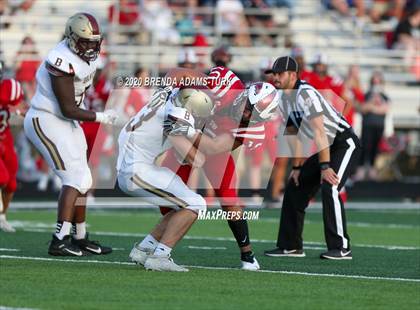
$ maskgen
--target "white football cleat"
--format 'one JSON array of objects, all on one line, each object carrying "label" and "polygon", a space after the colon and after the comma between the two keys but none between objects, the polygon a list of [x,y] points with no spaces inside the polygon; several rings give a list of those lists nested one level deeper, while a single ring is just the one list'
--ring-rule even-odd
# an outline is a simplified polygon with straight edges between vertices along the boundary
[{"label": "white football cleat", "polygon": [[260,266],[258,262],[254,256],[253,262],[252,263],[244,261],[241,260],[242,267],[240,268],[243,270],[252,271],[256,271],[260,270]]},{"label": "white football cleat", "polygon": [[129,255],[129,257],[131,260],[133,262],[137,264],[144,265],[147,258],[147,257],[153,253],[153,250],[151,249],[140,248],[139,243],[135,243]]},{"label": "white football cleat", "polygon": [[183,272],[188,272],[189,270],[174,263],[172,259],[169,255],[167,256],[163,256],[149,255],[146,260],[144,266],[146,270],[164,271]]},{"label": "white football cleat", "polygon": [[6,219],[7,218],[2,217],[1,219],[0,217],[0,229],[5,232],[13,233],[16,232],[16,231]]}]

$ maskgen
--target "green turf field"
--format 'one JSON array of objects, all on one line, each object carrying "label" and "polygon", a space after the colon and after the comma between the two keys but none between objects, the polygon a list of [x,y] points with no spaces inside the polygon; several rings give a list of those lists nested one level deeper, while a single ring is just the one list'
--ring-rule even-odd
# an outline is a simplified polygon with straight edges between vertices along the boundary
[{"label": "green turf field", "polygon": [[250,222],[250,231],[255,252],[264,272],[246,272],[237,269],[240,262],[237,248],[225,221],[198,221],[172,254],[177,263],[191,267],[189,273],[162,273],[146,271],[128,262],[127,258],[132,245],[152,227],[160,216],[156,210],[90,211],[89,218],[91,238],[113,246],[116,250],[108,256],[91,256],[80,258],[54,258],[47,255],[47,243],[54,228],[55,210],[11,211],[8,218],[19,230],[14,234],[0,233],[0,307],[19,307],[41,309],[267,309],[404,309],[420,309],[420,210],[378,210],[374,211],[348,210],[347,216],[353,247],[353,261],[325,261],[318,258],[324,247],[321,213],[317,209],[308,213],[305,228],[306,258],[269,258],[262,255],[263,250],[273,248],[278,226],[278,210],[261,210],[259,220]]}]

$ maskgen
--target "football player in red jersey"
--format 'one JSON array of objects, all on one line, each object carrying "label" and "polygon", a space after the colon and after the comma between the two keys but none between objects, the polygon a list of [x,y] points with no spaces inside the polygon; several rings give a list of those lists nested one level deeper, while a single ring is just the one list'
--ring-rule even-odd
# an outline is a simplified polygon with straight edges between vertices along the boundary
[{"label": "football player in red jersey", "polygon": [[23,92],[21,84],[17,81],[13,79],[2,79],[3,65],[0,61],[0,189],[0,229],[6,232],[15,232],[15,230],[6,219],[6,213],[17,186],[16,177],[18,166],[17,158],[14,147],[14,140],[8,122],[10,116],[10,112],[11,107],[18,105],[23,97]]}]

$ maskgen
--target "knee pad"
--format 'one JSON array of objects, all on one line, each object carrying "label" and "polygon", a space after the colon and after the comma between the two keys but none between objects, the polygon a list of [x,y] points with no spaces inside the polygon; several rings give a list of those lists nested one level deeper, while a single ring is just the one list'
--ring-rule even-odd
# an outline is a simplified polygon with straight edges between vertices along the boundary
[{"label": "knee pad", "polygon": [[63,185],[71,186],[76,189],[82,194],[86,194],[91,187],[93,182],[90,170],[87,166],[83,169],[79,168],[77,169],[61,170],[56,171],[57,175],[59,176],[61,180]]},{"label": "knee pad", "polygon": [[200,195],[197,194],[193,197],[189,197],[186,201],[188,204],[187,209],[189,209],[195,212],[196,213],[205,212],[207,208],[207,205],[205,199]]}]

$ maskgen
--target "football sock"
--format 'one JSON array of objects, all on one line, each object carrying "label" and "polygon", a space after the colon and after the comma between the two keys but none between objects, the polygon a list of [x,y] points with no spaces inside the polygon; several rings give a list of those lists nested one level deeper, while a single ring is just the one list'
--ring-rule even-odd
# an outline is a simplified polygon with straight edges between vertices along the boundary
[{"label": "football sock", "polygon": [[85,238],[86,236],[86,223],[84,222],[80,223],[73,223],[73,234],[75,239],[80,240]]},{"label": "football sock", "polygon": [[249,237],[247,220],[240,220],[234,221],[228,220],[228,224],[236,240],[238,245],[240,248],[246,246],[250,244]]},{"label": "football sock", "polygon": [[148,234],[140,243],[139,245],[141,248],[154,250],[159,243],[151,234]]},{"label": "football sock", "polygon": [[254,261],[254,253],[251,251],[247,251],[249,252],[245,252],[241,253],[241,260],[244,261],[251,263],[255,262]]},{"label": "football sock", "polygon": [[70,233],[70,232],[72,225],[70,222],[62,221],[64,222],[58,221],[57,220],[56,226],[56,230],[55,235],[59,240],[63,240],[64,237],[71,234]]},{"label": "football sock", "polygon": [[162,243],[158,243],[155,250],[153,254],[157,256],[169,256],[172,250],[173,249],[169,247]]}]

